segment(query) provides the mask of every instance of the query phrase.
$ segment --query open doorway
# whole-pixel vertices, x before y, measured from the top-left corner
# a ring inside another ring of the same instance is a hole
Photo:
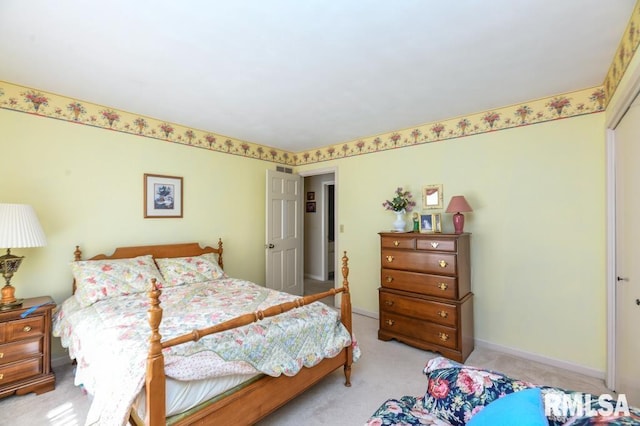
[[[310,294],[328,290],[335,287],[336,271],[335,251],[336,243],[336,196],[335,173],[324,172],[320,174],[304,176],[304,186],[305,208],[303,229],[304,237],[304,294]]]

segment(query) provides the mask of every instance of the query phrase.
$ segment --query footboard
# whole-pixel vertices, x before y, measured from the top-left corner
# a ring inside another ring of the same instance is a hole
[[[303,297],[259,311],[241,316],[208,328],[201,329],[163,342],[159,330],[162,317],[162,310],[159,299],[161,292],[153,282],[153,289],[149,293],[151,304],[149,311],[149,321],[151,332],[149,353],[147,358],[146,381],[146,425],[155,426],[166,424],[166,380],[162,350],[174,346],[191,341],[196,341],[205,336],[239,327],[298,308],[332,295],[341,294],[341,321],[352,336],[352,318],[348,276],[349,272],[348,259],[345,250],[342,260],[343,285],[339,288],[316,294]],[[181,420],[177,424],[184,425],[202,422],[206,419],[207,424],[222,420],[228,424],[232,419],[234,424],[252,424],[275,410],[339,367],[344,366],[345,386],[351,386],[350,378],[353,354],[351,345],[346,347],[334,358],[324,360],[312,368],[304,368],[295,376],[264,377],[239,391],[215,402]]]

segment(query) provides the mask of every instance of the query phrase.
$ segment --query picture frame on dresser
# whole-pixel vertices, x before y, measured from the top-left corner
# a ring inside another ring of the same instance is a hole
[[[437,213],[435,214],[420,214],[420,218],[419,225],[420,223],[419,233],[442,233],[441,218],[441,214]]]

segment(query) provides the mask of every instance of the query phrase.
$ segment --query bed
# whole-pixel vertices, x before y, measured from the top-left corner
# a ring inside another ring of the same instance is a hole
[[[351,365],[359,355],[359,349],[353,336],[348,276],[349,270],[346,252],[342,258],[343,287],[304,297],[295,297],[227,276],[223,269],[223,244],[219,239],[217,247],[202,247],[197,243],[123,247],[116,249],[112,255],[101,254],[84,261],[79,246],[75,250],[72,265],[74,280],[73,295],[62,304],[54,315],[54,333],[69,350],[70,357],[76,361],[76,385],[84,386],[93,398],[86,424],[123,424],[127,422],[146,425],[233,424],[254,424],[339,368],[343,367],[346,386],[350,386]],[[197,399],[188,398],[173,408],[175,395],[185,392],[184,388],[197,389]],[[340,313],[318,301],[324,297],[341,295]],[[216,390],[208,389],[215,382]]]

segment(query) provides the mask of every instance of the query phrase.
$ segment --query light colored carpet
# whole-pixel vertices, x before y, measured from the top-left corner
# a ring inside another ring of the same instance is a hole
[[[353,315],[354,331],[362,351],[362,357],[352,368],[352,387],[348,388],[343,385],[344,377],[341,369],[325,378],[315,386],[259,423],[260,426],[315,425],[362,425],[381,403],[388,398],[423,394],[426,389],[426,380],[422,370],[427,361],[437,355],[393,341],[385,342],[377,340],[378,320],[355,314]],[[91,399],[73,384],[73,368],[70,364],[54,369],[56,374],[56,390],[37,396],[33,394],[8,397],[0,400],[0,425],[16,425],[39,426],[43,425],[68,426],[83,425]],[[482,348],[477,348],[465,363],[504,372],[510,376],[537,383],[593,393],[611,393],[601,380],[553,367]]]

